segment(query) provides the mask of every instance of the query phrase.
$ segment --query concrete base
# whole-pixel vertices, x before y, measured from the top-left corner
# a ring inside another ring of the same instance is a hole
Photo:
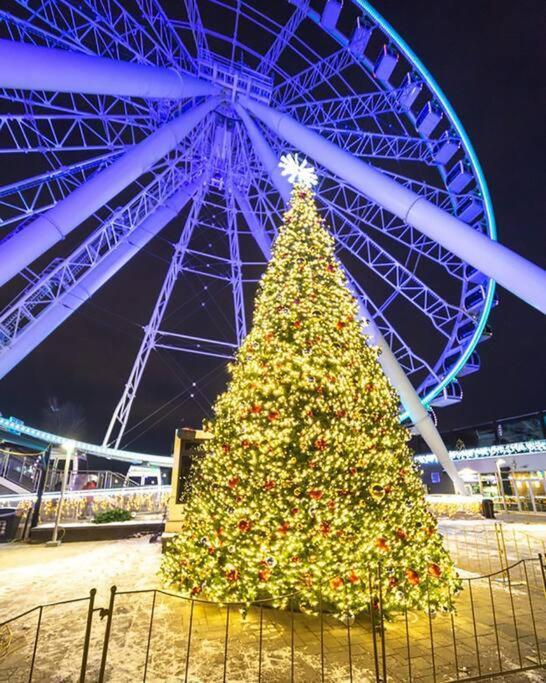
[[[134,520],[133,521],[102,524],[96,524],[83,522],[79,523],[69,523],[59,526],[59,543],[82,541],[113,540],[129,538],[138,534],[161,534],[164,529],[164,520]],[[49,545],[54,525],[45,524],[32,528],[30,534],[30,543],[45,543]]]

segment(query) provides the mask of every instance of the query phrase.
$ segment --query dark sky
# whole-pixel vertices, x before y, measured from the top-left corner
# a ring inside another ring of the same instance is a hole
[[[375,0],[374,6],[389,20],[425,63],[451,101],[475,147],[490,188],[501,241],[524,256],[545,266],[544,209],[546,151],[544,141],[546,51],[544,46],[545,22],[544,1],[428,0]],[[139,325],[147,320],[167,265],[168,245],[160,238],[119,273],[117,277],[0,383],[0,411],[38,425],[49,395],[81,406],[87,417],[81,438],[100,442],[138,347],[141,336]],[[494,337],[480,347],[482,370],[463,379],[464,401],[458,405],[437,411],[440,427],[445,429],[544,408],[546,326],[542,315],[499,288],[500,303],[490,319]],[[182,354],[159,353],[149,365],[133,415],[133,425],[174,395],[179,396],[152,419],[131,431],[131,448],[165,453],[170,447],[173,429],[179,423],[197,426],[208,409],[204,394],[212,398],[222,388],[223,374],[214,371],[215,363]],[[197,290],[183,293],[199,303],[204,294]],[[171,225],[162,237],[175,239]]]

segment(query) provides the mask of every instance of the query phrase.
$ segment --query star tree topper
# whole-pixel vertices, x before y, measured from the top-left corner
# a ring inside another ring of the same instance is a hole
[[[282,155],[279,164],[283,176],[287,176],[289,181],[292,185],[297,184],[302,185],[306,187],[311,188],[318,183],[318,178],[314,167],[305,159],[300,160],[297,153],[293,154]]]

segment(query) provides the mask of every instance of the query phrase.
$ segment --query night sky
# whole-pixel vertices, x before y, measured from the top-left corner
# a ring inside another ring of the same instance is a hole
[[[546,18],[543,1],[505,2],[434,0],[375,0],[375,6],[416,52],[444,90],[473,142],[490,188],[501,242],[545,267],[544,198],[546,154],[544,131],[546,52],[544,45]],[[89,302],[0,383],[0,411],[40,427],[49,396],[80,406],[87,420],[77,436],[85,440],[100,442],[133,362],[142,334],[140,326],[147,321],[166,269],[169,252],[168,240],[176,237],[172,224]],[[499,288],[500,303],[490,318],[494,338],[479,346],[482,370],[463,379],[464,400],[460,404],[436,412],[441,430],[544,408],[546,324],[542,315]],[[175,425],[199,426],[202,416],[209,413],[209,402],[222,389],[225,378],[215,362],[183,354],[156,353],[148,367],[130,425],[134,425],[172,397],[178,396],[151,419],[130,431],[127,445],[133,449],[168,452]],[[203,293],[197,290],[182,294],[204,304]]]

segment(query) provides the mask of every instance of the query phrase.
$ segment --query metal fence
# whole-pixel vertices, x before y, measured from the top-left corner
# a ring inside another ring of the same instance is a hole
[[[381,566],[368,574],[373,597],[367,614],[344,622],[324,613],[314,617],[291,609],[277,610],[264,603],[253,604],[243,616],[239,604],[218,605],[160,590],[119,591],[113,586],[108,601],[99,607],[96,590],[80,600],[41,605],[0,625],[0,677],[12,681],[54,681],[61,672],[63,681],[168,681],[185,683],[303,681],[385,681],[434,682],[475,681],[522,672],[546,669],[546,568],[542,556],[518,561],[489,575],[463,577],[464,588],[456,601],[456,611],[447,613],[404,610],[388,620],[382,610]]]
[[[481,574],[489,574],[503,569],[520,560],[535,557],[541,554],[546,558],[546,538],[534,535],[508,524],[502,523],[467,524],[463,522],[452,522],[444,520],[439,520],[439,530],[444,540],[444,544],[458,568]]]

